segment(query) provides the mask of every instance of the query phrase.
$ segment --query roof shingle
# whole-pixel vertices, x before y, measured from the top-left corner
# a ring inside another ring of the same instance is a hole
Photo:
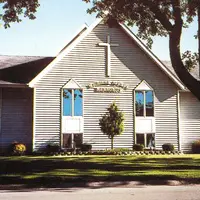
[[[48,65],[54,58],[55,57],[50,57],[32,56],[0,56],[0,80],[11,83],[28,83]]]

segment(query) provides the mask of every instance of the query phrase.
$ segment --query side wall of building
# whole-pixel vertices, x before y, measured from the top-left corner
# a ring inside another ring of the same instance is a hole
[[[180,127],[181,145],[181,149],[186,152],[191,152],[191,145],[195,140],[199,140],[200,138],[200,103],[199,101],[192,93],[188,92],[181,92],[180,95]]]
[[[177,148],[178,144],[177,137],[178,133],[177,116],[177,87],[159,68],[152,60],[148,58],[145,54],[120,28],[116,27],[111,28],[106,25],[100,24],[82,41],[67,55],[62,58],[35,86],[35,122],[34,145],[35,150],[45,147],[46,144],[51,142],[60,143],[60,138],[61,126],[60,122],[61,116],[61,89],[72,77],[84,90],[84,142],[92,143],[94,149],[103,149],[110,148],[110,140],[100,131],[99,124],[99,118],[106,112],[106,108],[114,101],[125,114],[125,129],[123,134],[115,138],[114,147],[126,147],[131,148],[134,141],[134,88],[144,79],[154,89],[155,95],[156,138],[156,147],[161,149],[161,145],[166,142],[172,142]],[[115,81],[120,82],[128,86],[128,89],[118,93],[97,93],[92,89],[87,89],[88,85],[98,81]],[[111,47],[111,77],[105,77],[106,65],[106,54],[105,47],[99,47],[97,43],[106,42],[109,33],[112,42],[120,45],[117,47]]]
[[[0,123],[0,147],[1,151],[6,151],[11,144],[15,141],[25,143],[29,151],[32,147],[32,110],[33,112],[32,105],[32,95],[33,97],[32,89],[18,88],[0,88]]]

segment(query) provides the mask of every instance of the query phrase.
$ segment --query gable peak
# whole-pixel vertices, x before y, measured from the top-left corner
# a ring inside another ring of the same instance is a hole
[[[71,79],[68,81],[67,82],[63,87],[64,88],[77,89],[81,89],[81,86],[73,79]]]
[[[153,88],[144,80],[140,82],[135,89],[136,90],[153,90]]]

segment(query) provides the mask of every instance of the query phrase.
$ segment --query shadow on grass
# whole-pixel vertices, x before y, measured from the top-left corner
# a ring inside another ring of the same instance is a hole
[[[8,157],[0,158],[0,180],[1,188],[19,188],[15,186],[20,186],[23,188],[36,188],[40,187],[49,188],[60,188],[83,187],[97,188],[115,186],[127,186],[131,181],[135,181],[139,185],[147,184],[154,185],[168,185],[170,180],[178,181],[182,183],[189,183],[193,184],[200,183],[200,176],[196,176],[200,173],[200,159],[194,159],[185,157],[179,158],[174,158],[138,157],[124,157],[104,156],[100,157],[67,157],[63,158],[45,157],[16,157],[10,158]],[[179,175],[186,172],[186,176]]]

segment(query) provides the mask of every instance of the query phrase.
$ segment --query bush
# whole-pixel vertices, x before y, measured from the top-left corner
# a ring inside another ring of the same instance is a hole
[[[84,143],[86,144],[82,144],[80,147],[82,152],[83,151],[91,151],[92,149],[92,145],[90,144]]]
[[[170,143],[166,143],[162,145],[163,152],[164,151],[174,151],[174,145]]]
[[[140,144],[134,144],[133,147],[133,151],[143,151],[144,149],[144,145]]]
[[[198,141],[194,141],[192,144],[192,153],[197,153],[195,154],[200,153],[200,140],[196,140]]]
[[[25,144],[17,142],[13,142],[11,145],[11,149],[10,150],[12,155],[20,155],[20,156],[25,154],[26,150],[26,148]]]
[[[56,144],[48,144],[46,147],[46,152],[47,154],[56,153],[60,151],[60,146]]]

